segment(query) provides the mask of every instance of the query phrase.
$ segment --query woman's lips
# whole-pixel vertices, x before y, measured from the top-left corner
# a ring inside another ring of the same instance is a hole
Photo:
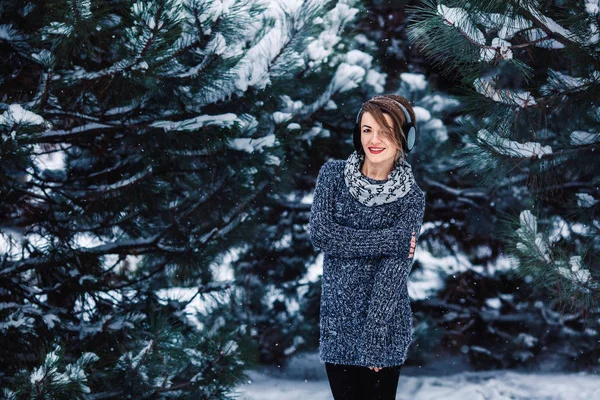
[[[386,149],[384,148],[379,148],[373,147],[369,147],[369,151],[373,154],[378,154],[382,152],[382,151]]]

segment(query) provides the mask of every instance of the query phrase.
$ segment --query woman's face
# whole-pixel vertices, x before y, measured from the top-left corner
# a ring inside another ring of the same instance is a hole
[[[361,133],[361,141],[363,150],[364,150],[366,159],[373,163],[379,163],[390,160],[393,162],[396,158],[400,149],[393,144],[383,133],[385,127],[378,125],[376,121],[369,112],[364,112],[361,118],[361,123],[360,127]],[[384,113],[384,117],[389,125],[393,128],[395,124],[389,115]]]

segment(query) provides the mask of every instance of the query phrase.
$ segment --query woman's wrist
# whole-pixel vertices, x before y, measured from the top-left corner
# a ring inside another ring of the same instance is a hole
[[[408,258],[412,258],[414,254],[416,246],[416,232],[413,231],[412,234],[411,241],[410,245]]]

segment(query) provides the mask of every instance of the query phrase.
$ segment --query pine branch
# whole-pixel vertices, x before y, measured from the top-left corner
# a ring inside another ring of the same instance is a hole
[[[571,40],[572,39],[563,35],[556,30],[551,30],[546,23],[553,23],[555,22],[545,16],[540,12],[528,6],[527,2],[510,0],[509,2],[516,8],[520,10],[523,14],[537,26],[546,33],[547,36],[553,38],[567,47],[574,46],[580,46],[580,42]],[[568,31],[561,28],[561,29],[568,33]]]

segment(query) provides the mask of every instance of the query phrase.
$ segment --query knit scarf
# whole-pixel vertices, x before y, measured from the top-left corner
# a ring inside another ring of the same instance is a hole
[[[392,170],[388,176],[388,180],[383,183],[372,183],[368,179],[361,171],[365,156],[354,151],[347,159],[344,170],[344,176],[345,182],[352,196],[368,207],[392,202],[406,195],[414,182],[414,178],[412,172],[412,168],[408,162],[400,158],[396,161]]]

